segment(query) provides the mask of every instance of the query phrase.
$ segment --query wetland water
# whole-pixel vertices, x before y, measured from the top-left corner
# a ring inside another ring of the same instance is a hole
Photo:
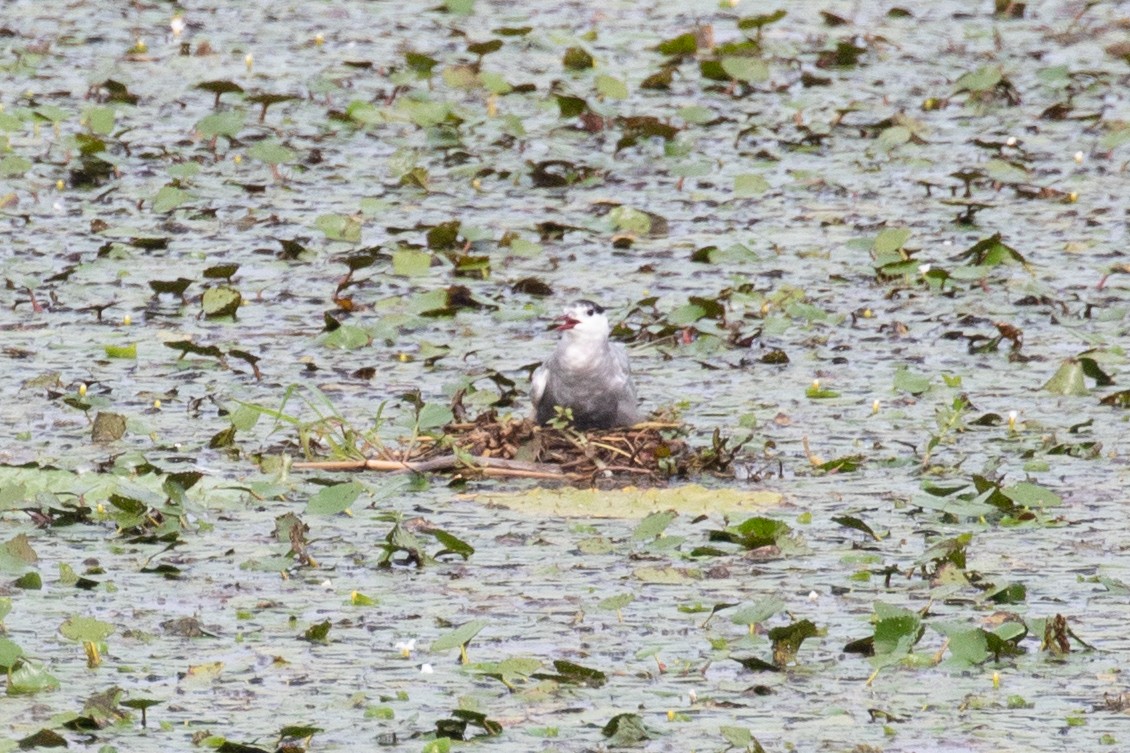
[[[72,749],[145,751],[242,744],[270,751],[284,735],[300,748],[442,750],[436,723],[509,749],[579,751],[626,744],[664,750],[768,750],[1002,751],[1119,749],[1130,737],[1122,701],[1128,611],[1126,387],[1130,12],[1124,4],[890,4],[750,3],[449,3],[6,3],[1,21],[0,197],[4,278],[0,474],[0,664],[9,668],[0,710],[0,751],[65,739]],[[580,294],[603,302],[628,345],[645,411],[676,407],[700,446],[718,432],[748,443],[729,474],[673,483],[642,506],[682,513],[644,521],[624,499],[517,483],[278,471],[282,454],[300,455],[319,411],[384,441],[439,429],[459,388],[468,408],[524,412],[528,370],[554,347],[547,321]],[[413,531],[429,554],[443,549],[434,527],[475,548],[419,567],[380,567],[389,531]],[[768,545],[738,525],[755,514],[779,525]],[[126,700],[153,700],[145,728]],[[789,628],[806,637],[775,658]]]

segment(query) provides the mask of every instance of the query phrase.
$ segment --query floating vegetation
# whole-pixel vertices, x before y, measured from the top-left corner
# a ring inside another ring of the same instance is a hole
[[[0,749],[287,751],[383,748],[440,753],[477,742],[512,749],[793,750],[1124,750],[1128,686],[1117,660],[1130,614],[1124,563],[1130,383],[1126,192],[1130,155],[1126,3],[832,3],[652,2],[596,6],[451,0],[405,3],[228,3],[160,3],[6,3],[0,30],[0,222],[5,232],[0,469]],[[523,422],[530,373],[554,346],[545,324],[566,300],[599,298],[631,360],[643,410],[673,406],[654,423],[597,435]],[[294,473],[292,458],[324,464]]]
[[[488,410],[468,422],[448,423],[436,436],[416,436],[402,448],[381,447],[379,456],[356,460],[295,461],[296,469],[336,470],[365,470],[387,472],[446,473],[462,478],[495,477],[529,478],[581,484],[660,484],[674,477],[689,477],[708,471],[726,471],[741,448],[741,442],[732,447],[716,432],[710,447],[693,448],[685,438],[689,427],[675,422],[645,422],[632,427],[583,432],[564,426],[539,426],[530,419],[499,415],[495,410]]]

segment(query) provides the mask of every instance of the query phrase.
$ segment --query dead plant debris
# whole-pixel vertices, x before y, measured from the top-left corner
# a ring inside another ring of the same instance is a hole
[[[328,470],[372,470],[386,472],[451,473],[458,477],[522,477],[563,481],[576,484],[596,484],[608,480],[660,484],[673,477],[686,477],[712,471],[726,471],[741,448],[741,443],[734,446],[716,430],[708,447],[694,448],[687,443],[688,426],[674,421],[651,421],[624,428],[584,432],[567,427],[539,426],[528,418],[501,417],[492,409],[468,421],[449,423],[438,436],[416,437],[408,449],[385,449],[379,456],[361,460],[296,462],[294,468]]]

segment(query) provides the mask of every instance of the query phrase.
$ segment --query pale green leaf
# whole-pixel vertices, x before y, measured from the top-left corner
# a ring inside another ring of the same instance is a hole
[[[354,481],[324,487],[308,500],[305,513],[316,515],[334,515],[349,509],[364,489],[363,485]]]
[[[748,198],[758,196],[762,194],[769,189],[769,183],[765,178],[758,174],[745,173],[735,176],[734,183],[734,193],[737,198]]]
[[[427,275],[431,268],[432,256],[429,252],[412,249],[400,249],[393,252],[392,257],[393,272],[398,275],[410,277]]]

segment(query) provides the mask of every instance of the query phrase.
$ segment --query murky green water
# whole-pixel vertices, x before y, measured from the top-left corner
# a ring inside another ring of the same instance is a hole
[[[423,4],[287,3],[184,6],[181,33],[169,26],[178,7],[11,2],[0,21],[0,192],[4,277],[0,528],[5,637],[59,687],[0,700],[0,751],[49,728],[78,749],[161,750],[226,740],[271,749],[284,725],[318,726],[310,748],[344,750],[386,744],[417,751],[454,709],[478,710],[503,728],[490,743],[516,750],[590,750],[605,743],[600,729],[618,713],[640,714],[654,750],[725,750],[722,726],[748,728],[768,750],[1086,750],[1123,744],[1125,713],[1105,708],[1124,689],[1126,410],[1098,403],[1125,386],[1127,186],[1126,8],[1047,3],[1013,19],[960,3],[892,9],[789,3],[787,16],[764,26],[752,57],[722,47],[759,35],[737,24],[775,7],[704,3],[478,4],[466,16]],[[367,430],[383,407],[385,438],[407,435],[414,420],[404,392],[439,405],[475,377],[468,405],[484,408],[498,397],[493,371],[520,382],[553,345],[545,321],[578,294],[601,300],[625,325],[644,408],[679,405],[698,442],[757,427],[734,478],[708,479],[713,486],[784,493],[784,504],[765,513],[794,529],[781,549],[695,556],[727,514],[676,517],[659,540],[632,537],[638,520],[573,519],[482,504],[523,484],[429,485],[369,475],[350,515],[309,515],[305,503],[335,476],[259,473],[254,457],[297,446],[296,429],[263,416],[251,427],[240,404],[279,408],[311,420],[319,389],[348,423]],[[996,628],[1006,614],[1029,624],[1059,614],[1093,648],[1054,658],[1030,634],[1021,656],[969,666],[946,639],[953,626]],[[977,476],[1040,486],[1062,502],[1026,514],[947,516],[922,500],[924,480],[957,487]],[[472,544],[475,554],[415,569],[377,566],[392,521],[420,517]],[[874,632],[875,602],[928,612],[913,661],[882,668],[843,647]],[[515,658],[575,662],[608,675],[599,689],[521,675],[510,692],[483,664]],[[93,695],[115,687],[162,704],[93,732],[63,728]],[[783,672],[750,673],[730,657],[772,656],[767,630],[808,618],[818,629]],[[71,615],[109,623],[100,667],[88,668],[82,645],[57,631]],[[920,557],[935,542],[970,532],[965,568],[924,577]],[[1113,383],[1085,376],[1086,395],[1040,389],[1071,358],[1088,357]],[[300,567],[274,533],[276,517],[301,514],[315,566]],[[698,25],[711,26],[714,45],[677,60],[655,49]],[[243,299],[236,318],[204,316],[203,294],[231,280]],[[978,264],[961,254],[996,233],[1026,263]],[[775,596],[786,605],[754,634],[729,619],[739,608]],[[434,641],[473,619],[484,623],[461,667],[457,650],[428,651]],[[908,228],[903,267],[877,273],[884,229]],[[165,514],[132,522],[154,536],[129,536],[113,492]],[[194,469],[204,475],[179,505],[168,504],[164,474]],[[99,411],[126,417],[124,438],[93,443],[90,423]],[[1024,599],[1003,605],[986,600],[985,584],[1024,584]],[[52,528],[44,514],[86,503],[89,520]],[[1022,348],[983,348],[1002,324],[1022,330]],[[859,471],[823,475],[813,463],[856,455]],[[562,64],[567,47],[587,49],[596,67],[573,71]],[[706,79],[699,63],[723,57],[736,82]],[[184,638],[166,621],[195,617],[209,635]],[[429,228],[458,220],[455,243],[427,242]],[[877,542],[832,520],[846,513],[882,534]],[[154,295],[151,281],[190,280],[184,295]],[[451,285],[476,305],[443,312]],[[724,302],[724,321],[713,319],[691,297]],[[948,430],[944,414],[962,394],[969,405]],[[977,202],[973,225],[955,223],[964,199]],[[328,644],[298,638],[329,619]],[[219,351],[179,358],[184,339]],[[529,277],[549,285],[551,296],[520,292]],[[641,86],[671,64],[667,89]],[[230,446],[209,447],[234,422],[240,426]],[[618,616],[602,600],[632,594]],[[837,398],[808,397],[814,378]],[[785,366],[761,361],[775,348],[789,356]],[[13,585],[34,570],[42,590]],[[210,80],[243,88],[216,97]],[[110,357],[109,348],[133,345],[134,357]],[[65,567],[97,582],[77,588]]]

